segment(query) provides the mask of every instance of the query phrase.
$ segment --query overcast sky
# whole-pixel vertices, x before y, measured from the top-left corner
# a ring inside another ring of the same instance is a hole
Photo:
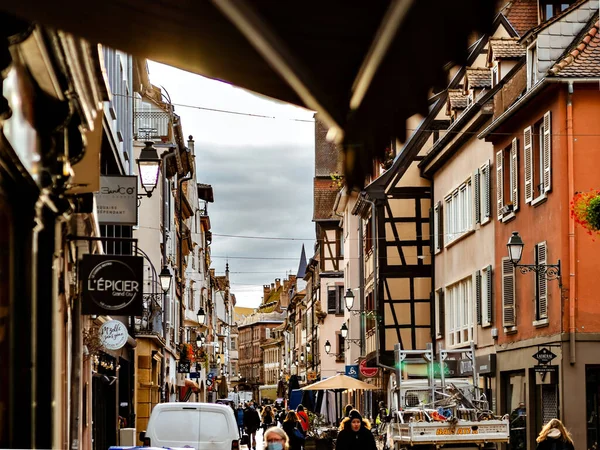
[[[221,82],[212,80],[157,63],[149,62],[151,84],[164,88],[175,106],[175,111],[181,118],[184,135],[194,137],[198,181],[212,185],[215,200],[208,208],[213,236],[211,250],[213,257],[212,266],[220,276],[225,272],[226,256],[229,262],[231,285],[239,306],[257,306],[261,300],[263,284],[271,284],[275,278],[284,279],[288,273],[296,274],[302,245],[304,242],[309,257],[314,244],[314,225],[312,221],[312,181],[314,173],[314,125],[312,112],[291,105],[273,101]],[[296,238],[305,240],[273,240],[233,238],[218,235],[227,235]],[[275,119],[203,110],[198,107],[277,117]]]

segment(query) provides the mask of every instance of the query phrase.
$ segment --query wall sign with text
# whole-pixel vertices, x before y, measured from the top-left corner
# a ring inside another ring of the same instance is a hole
[[[143,315],[143,258],[137,256],[95,255],[84,255],[79,264],[79,276],[82,288],[82,314],[93,314],[100,315],[107,314],[118,315],[139,316]]]
[[[98,214],[98,221],[103,224],[137,225],[138,214],[137,201],[137,196],[138,180],[137,176],[101,176],[100,185],[100,191],[95,194]]]
[[[105,348],[111,350],[118,350],[126,345],[128,337],[128,331],[125,325],[121,322],[117,320],[110,320],[103,324],[100,329],[100,340]]]

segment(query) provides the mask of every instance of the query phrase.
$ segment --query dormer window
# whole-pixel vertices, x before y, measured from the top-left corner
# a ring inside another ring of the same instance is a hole
[[[499,65],[496,63],[492,68],[491,87],[494,87],[499,84]]]
[[[549,20],[553,17],[566,9],[570,7],[573,1],[565,0],[540,0],[540,14],[541,22],[545,22]]]

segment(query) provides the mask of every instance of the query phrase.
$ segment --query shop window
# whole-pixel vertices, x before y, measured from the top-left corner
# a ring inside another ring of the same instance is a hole
[[[508,450],[527,450],[527,428],[526,387],[527,383],[524,371],[509,373],[502,373],[502,389],[504,393],[504,402],[502,414],[509,414],[510,428],[510,438]]]

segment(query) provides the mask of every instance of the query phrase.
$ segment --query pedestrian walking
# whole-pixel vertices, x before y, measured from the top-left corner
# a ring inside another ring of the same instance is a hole
[[[336,450],[377,450],[375,439],[370,430],[371,426],[368,420],[363,418],[357,410],[351,410],[348,417],[342,420],[340,427],[340,431],[337,438],[336,445]]]
[[[574,450],[574,444],[570,434],[559,419],[551,419],[541,430],[536,440],[538,444],[537,445],[536,450]]]
[[[256,432],[260,426],[260,417],[257,411],[249,403],[244,411],[243,422],[247,432],[249,439],[248,447],[252,446],[253,449],[256,450]]]
[[[305,434],[298,420],[297,414],[293,411],[290,411],[287,415],[283,423],[283,429],[286,433],[288,437],[290,448],[290,450],[301,450],[304,444],[305,440]]]
[[[305,435],[308,431],[309,427],[310,424],[308,416],[302,404],[297,405],[296,413]]]
[[[237,409],[235,414],[238,427],[240,435],[240,438],[244,433],[244,419],[243,421],[244,415],[244,409],[243,409],[241,404],[240,404]]]
[[[264,432],[269,428],[276,425],[275,420],[274,414],[272,410],[271,406],[268,405],[263,408],[262,417],[263,436],[264,436]]]
[[[349,404],[345,406],[345,409],[344,418],[349,417],[350,412],[354,409],[353,405]]]
[[[289,440],[285,431],[281,428],[274,426],[267,429],[264,433],[264,450],[290,450],[289,444]]]

